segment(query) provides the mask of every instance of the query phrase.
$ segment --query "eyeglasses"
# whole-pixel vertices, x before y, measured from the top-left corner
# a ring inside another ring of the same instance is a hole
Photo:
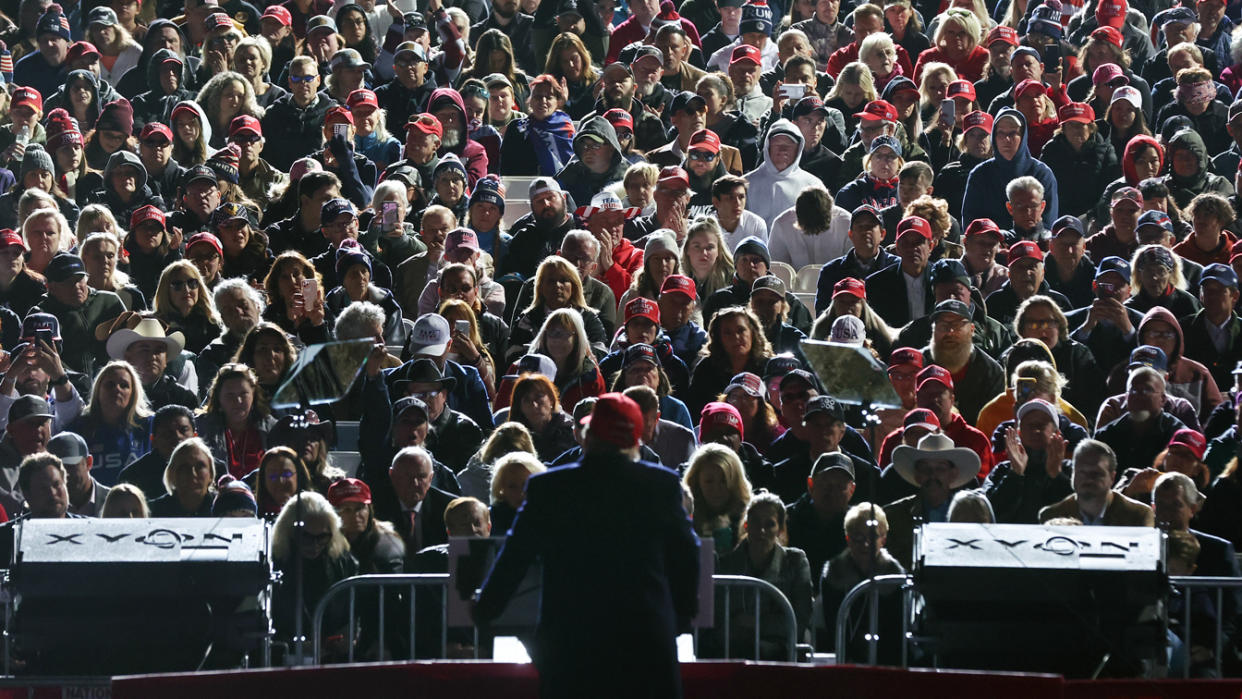
[[[585,151],[594,151],[600,149],[605,145],[602,141],[597,141],[592,139],[588,139],[583,142],[582,149]]]
[[[160,139],[158,140],[152,139],[142,141],[142,144],[155,149],[171,147],[171,141]]]
[[[286,470],[282,471],[269,473],[267,477],[270,482],[277,482],[281,480],[290,480],[294,478],[295,474],[293,470]]]
[[[195,264],[212,262],[219,259],[219,255],[213,251],[205,253],[192,255],[187,257],[188,260]]]
[[[409,396],[416,398],[425,402],[437,397],[438,397],[442,391],[436,390],[434,391],[429,391],[410,393]]]
[[[627,129],[617,129],[616,133],[618,140],[624,141],[633,138],[633,132]]]
[[[1031,212],[1037,211],[1039,209],[1043,206],[1043,201],[1031,204],[1017,204],[1011,203],[1010,206],[1015,210]]]
[[[186,289],[193,290],[198,290],[200,285],[198,280],[194,278],[190,278],[182,280],[170,280],[169,285],[171,290],[176,291],[182,291]]]
[[[1049,329],[1056,327],[1058,323],[1056,319],[1049,318],[1047,319],[1028,319],[1024,321],[1023,325],[1028,328],[1036,330]]]
[[[315,81],[320,77],[316,74],[302,76],[290,75],[289,80],[291,84],[304,83],[309,83]]]
[[[715,161],[718,156],[714,153],[698,150],[688,152],[688,158],[693,161],[710,163]]]
[[[1144,333],[1144,337],[1161,340],[1172,340],[1177,338],[1177,332],[1170,330],[1149,330]]]

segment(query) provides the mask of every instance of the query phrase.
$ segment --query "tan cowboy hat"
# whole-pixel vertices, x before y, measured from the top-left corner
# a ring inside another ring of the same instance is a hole
[[[107,354],[113,359],[124,359],[124,355],[129,346],[135,342],[146,340],[157,340],[162,341],[168,346],[168,355],[173,358],[180,353],[184,347],[184,335],[180,332],[166,334],[165,328],[159,320],[154,318],[144,318],[135,325],[132,329],[125,327],[118,329],[109,336],[106,345]]]
[[[917,486],[915,478],[915,465],[919,460],[930,459],[951,461],[955,466],[957,474],[954,480],[947,485],[951,489],[957,489],[971,482],[979,472],[981,463],[978,455],[972,449],[956,447],[952,439],[941,433],[932,433],[920,438],[917,447],[902,445],[895,449],[893,455],[893,464],[896,471],[905,481]]]

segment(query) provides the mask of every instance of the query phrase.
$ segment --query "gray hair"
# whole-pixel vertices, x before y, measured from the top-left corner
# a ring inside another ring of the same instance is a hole
[[[1117,458],[1113,449],[1107,444],[1095,439],[1088,438],[1080,441],[1073,454],[1073,464],[1076,469],[1081,461],[1092,458],[1103,458],[1107,461],[1109,472],[1116,473]]]
[[[600,251],[600,245],[598,239],[587,230],[579,229],[573,229],[566,233],[562,240],[561,247],[563,249],[567,243],[572,241],[585,246],[589,246],[592,251],[591,256],[596,258]]]
[[[1179,472],[1168,472],[1158,477],[1153,488],[1153,497],[1156,492],[1167,489],[1171,490],[1175,489],[1179,491],[1184,501],[1193,509],[1198,509],[1206,499],[1189,476]]]
[[[1015,194],[1019,192],[1025,192],[1032,193],[1042,199],[1045,193],[1045,188],[1039,180],[1031,176],[1023,176],[1010,181],[1006,187],[1006,198],[1012,200]]]
[[[382,335],[386,322],[386,316],[382,308],[375,304],[365,301],[358,301],[350,304],[341,312],[336,321],[334,330],[337,340],[361,339],[374,337],[377,327]]]
[[[421,463],[426,463],[434,470],[434,461],[428,450],[421,446],[408,446],[403,448],[393,457],[390,468],[394,468],[400,461],[407,459],[416,459]]]
[[[401,213],[401,219],[404,219],[405,212],[408,207],[408,203],[406,199],[406,185],[401,181],[391,179],[383,181],[376,185],[371,203],[372,208],[379,212],[384,201],[395,200]]]
[[[964,490],[956,493],[953,498],[948,509],[947,522],[958,522],[995,523],[996,519],[994,511],[990,502],[983,494],[976,490]]]
[[[1126,383],[1127,392],[1131,388],[1135,380],[1141,377],[1146,377],[1158,383],[1162,390],[1167,389],[1167,382],[1164,375],[1151,367],[1143,366],[1130,371]]]
[[[240,294],[253,304],[258,311],[260,316],[267,306],[262,295],[243,278],[229,278],[220,282],[214,290],[213,297],[217,309],[222,305],[222,301],[232,294]]]

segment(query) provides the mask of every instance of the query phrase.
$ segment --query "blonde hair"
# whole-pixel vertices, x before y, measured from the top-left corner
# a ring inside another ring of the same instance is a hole
[[[490,494],[492,504],[501,501],[502,480],[510,471],[520,468],[525,470],[528,476],[544,472],[548,469],[535,455],[525,452],[513,452],[498,459],[494,465],[490,485]]]
[[[825,101],[831,100],[840,96],[840,87],[845,84],[851,84],[860,88],[864,95],[864,103],[876,100],[878,96],[870,69],[860,61],[854,61],[844,67],[838,77],[837,81],[830,91]]]
[[[324,496],[314,491],[300,491],[290,498],[282,508],[275,522],[272,534],[272,557],[276,560],[287,560],[297,551],[297,544],[294,539],[298,520],[305,522],[316,519],[328,524],[327,528],[331,535],[331,540],[324,554],[330,558],[337,558],[347,553],[350,547],[342,531],[340,518],[336,511]]]
[[[117,221],[111,210],[105,205],[96,203],[87,205],[81,209],[75,227],[75,237],[80,242],[84,242],[92,233],[103,232],[112,233],[119,241],[123,234]]]
[[[935,99],[928,84],[931,76],[939,74],[945,78],[947,84],[959,79],[954,69],[946,63],[936,61],[932,61],[924,64],[921,76],[916,77],[919,85],[920,101],[923,105],[931,104]]]
[[[130,483],[119,483],[111,488],[103,503],[100,514],[100,518],[114,518],[119,516],[115,511],[120,508],[121,499],[125,496],[133,497],[138,502],[140,518],[150,518],[150,512],[145,495],[139,487]]]
[[[65,217],[58,209],[46,208],[39,208],[28,214],[23,221],[21,227],[21,235],[28,248],[31,244],[27,238],[27,231],[32,222],[36,222],[42,219],[51,219],[58,233],[57,240],[57,250],[66,251],[72,248],[75,237]]]
[[[877,532],[877,536],[885,536],[888,531],[888,521],[887,516],[883,508],[868,502],[861,502],[848,509],[844,517],[843,530],[847,533],[859,525],[866,526],[874,522]]]
[[[479,454],[480,461],[487,465],[510,453],[520,451],[535,455],[536,451],[530,431],[523,423],[512,421],[508,421],[496,427],[480,449]]]
[[[140,378],[133,366],[123,360],[114,360],[105,365],[96,375],[92,385],[90,400],[90,404],[84,412],[84,416],[97,420],[101,418],[99,414],[100,406],[100,387],[105,377],[113,371],[122,371],[128,374],[132,387],[131,400],[126,409],[125,423],[127,427],[142,427],[145,423],[145,419],[151,416],[152,412]]]
[[[978,47],[982,37],[984,24],[977,12],[980,4],[979,0],[973,0],[974,10],[969,10],[964,8],[952,7],[942,13],[932,40],[933,46],[940,47],[944,33],[950,24],[956,24],[967,33],[969,45],[967,49],[968,54]]]
[[[210,449],[202,438],[195,436],[180,442],[173,450],[164,471],[162,480],[166,490],[171,494],[174,489],[174,480],[177,472],[182,466],[184,461],[195,452],[206,457],[209,464],[214,464],[214,458]]]
[[[166,267],[160,276],[153,302],[153,310],[157,317],[170,323],[178,320],[178,313],[171,299],[171,277],[174,273],[181,272],[198,281],[199,289],[196,301],[190,313],[204,315],[214,326],[221,327],[222,323],[216,310],[213,297],[198,269],[193,263],[183,259],[175,262]]]
[[[574,308],[581,309],[588,308],[583,291],[583,283],[575,266],[566,259],[558,255],[553,255],[544,259],[539,265],[536,272],[534,290],[531,303],[524,312],[535,311],[544,305],[542,290],[546,275],[558,272],[569,277],[573,288],[569,305]]]
[[[564,376],[575,378],[580,374],[583,363],[594,356],[581,314],[578,310],[570,308],[556,309],[546,317],[543,324],[529,346],[529,351],[548,354],[544,349],[546,335],[549,329],[555,327],[569,330],[575,334],[575,345],[573,354],[566,358],[564,365],[557,367],[557,378]]]
[[[118,264],[121,253],[121,244],[116,235],[111,232],[93,232],[86,236],[85,240],[81,242],[79,254],[85,256],[88,250],[108,244],[113,246],[118,257]],[[105,290],[118,291],[129,285],[130,281],[129,275],[114,265],[111,275],[111,288]]]
[[[708,443],[698,447],[691,456],[683,481],[689,487],[695,501],[695,520],[714,518],[721,515],[742,516],[753,496],[752,487],[746,476],[741,460],[736,452],[720,444]],[[712,466],[719,468],[723,474],[730,498],[724,512],[712,513],[707,511],[703,493],[699,481],[703,471]]]

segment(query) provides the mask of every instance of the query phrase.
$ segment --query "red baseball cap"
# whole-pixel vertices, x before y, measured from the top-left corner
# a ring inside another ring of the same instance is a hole
[[[889,367],[913,366],[921,370],[924,366],[924,358],[921,352],[915,348],[906,347],[893,350],[890,355],[889,362]]]
[[[920,390],[926,385],[933,382],[938,383],[950,390],[954,390],[954,385],[951,373],[946,369],[938,365],[932,364],[924,367],[919,373],[916,378],[917,386],[916,390]]]
[[[1011,246],[1007,253],[1007,266],[1011,267],[1017,262],[1024,259],[1032,259],[1040,262],[1044,262],[1044,254],[1036,242],[1030,241],[1021,241]]]
[[[896,233],[896,240],[900,240],[906,233],[915,233],[930,241],[934,238],[930,223],[924,218],[917,216],[908,216],[899,222]]]
[[[441,139],[443,136],[443,127],[439,120],[428,114],[420,114],[411,117],[405,126],[405,130],[416,129],[424,134],[435,135]]]
[[[688,150],[702,150],[717,154],[721,151],[721,142],[719,136],[714,132],[709,129],[700,129],[691,136],[689,143]]]
[[[72,62],[86,56],[92,55],[96,57],[101,57],[101,53],[92,43],[85,41],[77,41],[70,45],[69,49],[66,55],[65,62]]]
[[[855,113],[854,116],[863,120],[878,120],[896,122],[898,119],[898,113],[895,107],[889,102],[882,100],[875,100],[868,103],[861,112]]]
[[[624,308],[624,324],[635,318],[645,318],[658,326],[660,322],[660,314],[658,305],[653,301],[645,297],[637,297],[627,302]]]
[[[1098,28],[1091,32],[1090,37],[1093,39],[1100,39],[1114,45],[1120,49],[1123,45],[1123,37],[1121,33],[1118,29],[1111,26],[1104,26]]]
[[[348,96],[346,102],[347,107],[351,112],[357,110],[361,107],[369,107],[373,110],[379,108],[378,100],[376,93],[368,89],[363,88],[352,91]]]
[[[131,214],[130,227],[131,230],[136,229],[139,225],[151,221],[157,221],[161,226],[166,228],[166,216],[160,209],[152,205],[147,205],[138,209]]]
[[[939,419],[933,411],[923,408],[911,409],[903,418],[903,429],[907,429],[913,427],[923,427],[933,431],[941,429],[941,424]]]
[[[23,251],[28,249],[21,235],[16,232],[12,229],[0,229],[0,249],[15,246],[22,248]]]
[[[263,12],[260,19],[274,19],[283,25],[287,27],[292,25],[292,16],[290,11],[286,8],[278,4],[274,4],[267,7]]]
[[[990,46],[998,40],[1015,47],[1019,46],[1019,35],[1015,29],[1007,26],[998,25],[990,30],[986,36],[982,45],[986,48]]]
[[[747,61],[751,62],[757,65],[762,65],[762,57],[760,49],[754,46],[747,44],[741,44],[732,51],[730,58],[729,65],[733,65],[739,63]]]
[[[989,113],[982,111],[975,111],[969,113],[963,117],[962,126],[964,134],[972,129],[981,128],[989,135],[992,131],[994,117]]]
[[[866,294],[865,285],[863,281],[857,278],[851,277],[846,277],[835,284],[833,288],[832,298],[836,298],[839,294],[848,294],[859,299],[866,299]]]
[[[185,246],[185,251],[188,253],[193,246],[201,243],[210,245],[215,250],[218,255],[223,256],[222,244],[218,237],[211,233],[205,231],[197,233],[190,237]]]
[[[602,394],[597,400],[590,414],[580,419],[580,424],[588,428],[588,434],[594,438],[623,449],[637,446],[640,440],[644,422],[641,410],[636,402],[620,393]],[[600,417],[600,421],[595,421],[594,417]]]
[[[678,166],[666,166],[660,170],[657,182],[657,187],[669,189],[688,189],[690,184],[688,175],[684,169]]]
[[[1126,0],[1101,0],[1097,6],[1095,16],[1100,26],[1106,26],[1120,30],[1124,24],[1129,7]]]
[[[1169,443],[1168,448],[1178,444],[1188,449],[1195,455],[1196,459],[1202,461],[1206,452],[1207,444],[1205,436],[1201,433],[1192,429],[1187,428],[1183,428],[1176,431]]]
[[[964,80],[957,80],[950,83],[946,94],[948,98],[962,97],[974,101],[977,99],[975,87],[970,81]]]
[[[351,112],[347,109],[338,105],[331,108],[327,111],[324,117],[324,124],[343,123],[347,123],[351,125],[355,124],[354,118]]]
[[[1106,63],[1097,67],[1092,74],[1092,84],[1096,86],[1112,83],[1119,80],[1128,86],[1129,80],[1120,66],[1114,63]]]
[[[1004,243],[1004,236],[999,227],[991,218],[980,218],[973,221],[969,224],[965,232],[965,238],[968,239],[974,236],[983,235],[990,235]]]
[[[1092,124],[1095,120],[1095,114],[1093,108],[1089,104],[1078,102],[1072,102],[1061,107],[1058,111],[1058,118],[1060,123],[1075,122],[1085,124]]]
[[[744,426],[739,411],[732,404],[721,402],[711,402],[704,406],[701,412],[699,431],[700,440],[706,434],[719,427],[728,427],[734,429],[744,439]]]
[[[20,106],[26,106],[42,114],[43,109],[43,98],[39,91],[32,87],[25,86],[21,86],[14,89],[11,100],[10,109]]]
[[[170,128],[166,125],[160,122],[150,122],[145,125],[140,133],[139,140],[144,142],[150,140],[152,136],[159,135],[169,142],[173,142],[173,134]]]
[[[333,507],[339,507],[343,504],[348,503],[372,504],[372,495],[369,486],[364,482],[355,478],[345,478],[334,483],[328,488],[327,499]]]
[[[1124,202],[1129,202],[1141,208],[1143,204],[1143,198],[1141,193],[1137,188],[1130,186],[1118,188],[1112,195],[1110,202],[1110,209]]]
[[[608,110],[602,115],[604,119],[610,123],[615,129],[622,126],[633,131],[634,127],[633,117],[628,111],[618,108],[613,108]]]
[[[1042,95],[1047,95],[1047,88],[1039,81],[1032,79],[1027,79],[1018,83],[1014,88],[1013,94],[1015,98],[1020,98],[1035,93]]]
[[[261,122],[255,117],[248,115],[240,115],[233,118],[230,123],[228,136],[230,138],[243,133],[249,133],[256,136],[263,136],[262,131]]]
[[[697,300],[697,289],[693,280],[689,276],[678,274],[673,274],[665,278],[660,290],[661,294],[672,293],[677,293],[685,295],[688,299]]]

